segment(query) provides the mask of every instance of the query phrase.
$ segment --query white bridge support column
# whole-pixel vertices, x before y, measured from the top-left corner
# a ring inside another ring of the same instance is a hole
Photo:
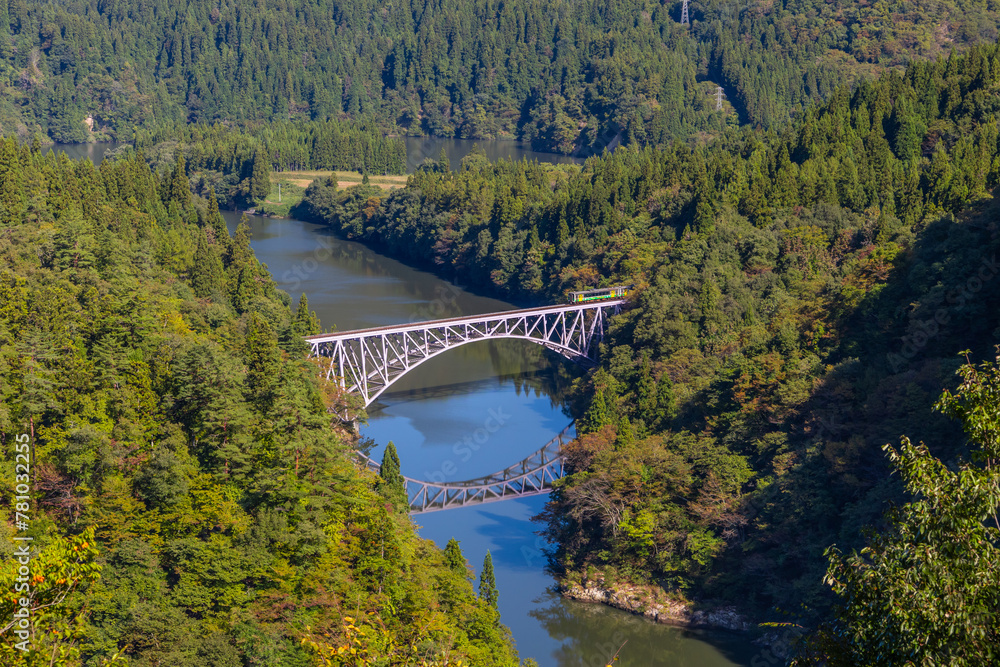
[[[305,339],[311,344],[311,355],[330,358],[327,378],[336,379],[348,392],[361,394],[366,408],[401,377],[425,361],[455,347],[480,340],[507,338],[525,340],[542,345],[575,362],[587,365],[596,364],[596,349],[606,332],[606,315],[618,312],[625,299],[614,299],[597,302],[561,305],[360,330],[310,336]]]

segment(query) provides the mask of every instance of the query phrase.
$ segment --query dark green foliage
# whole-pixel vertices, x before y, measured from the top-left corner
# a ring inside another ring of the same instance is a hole
[[[210,188],[207,194],[207,210],[205,216],[205,226],[211,229],[214,237],[212,240],[219,245],[221,249],[228,253],[228,246],[230,239],[229,233],[224,219],[219,209],[217,197],[214,188]]]
[[[315,311],[310,311],[307,296],[304,292],[300,298],[296,311],[294,319],[294,325],[295,333],[300,337],[305,336],[319,334],[322,328]]]
[[[251,169],[249,195],[248,200],[256,204],[263,202],[270,193],[271,188],[270,181],[270,165],[268,160],[262,154],[259,150],[254,155]]]
[[[175,504],[187,495],[190,486],[187,474],[181,461],[174,453],[167,449],[159,449],[136,479],[136,488],[138,493],[151,508],[167,508]]]
[[[19,220],[23,212],[25,203],[23,178],[19,163],[19,154],[17,141],[13,138],[4,138],[0,147],[0,224],[12,224]]]
[[[186,171],[185,161],[183,157],[179,156],[176,161],[173,169],[168,179],[164,180],[165,189],[163,199],[166,204],[173,202],[177,204],[181,209],[186,209],[190,204],[191,194],[190,183]]]
[[[0,113],[3,126],[45,132],[56,141],[80,142],[95,138],[132,139],[133,128],[194,123],[351,119],[373,121],[386,132],[470,138],[520,138],[540,149],[583,156],[598,155],[617,142],[659,145],[722,131],[739,123],[766,128],[779,127],[813,101],[827,98],[842,82],[956,49],[997,37],[997,9],[987,4],[909,2],[882,9],[860,10],[853,3],[801,0],[775,5],[705,0],[692,9],[692,26],[678,24],[677,5],[641,0],[533,3],[521,0],[498,7],[484,0],[448,4],[411,0],[390,10],[377,1],[312,0],[303,4],[281,0],[249,8],[234,0],[154,0],[140,6],[84,0],[56,3],[27,0],[11,5],[8,18],[0,17],[6,42],[0,50],[3,78]],[[727,102],[716,111],[715,85],[724,87]],[[938,24],[950,26],[946,41],[936,32]]]
[[[225,294],[225,276],[221,258],[218,251],[218,245],[210,245],[206,233],[202,232],[198,235],[198,245],[194,257],[194,263],[192,268],[191,281],[193,289],[197,297],[206,297]],[[218,214],[217,208],[214,213]]]
[[[315,0],[304,4],[284,0],[249,8],[234,0],[155,0],[138,7],[88,0],[58,3],[26,0],[9,9],[9,42],[0,53],[5,74],[0,117],[8,127],[20,122],[59,141],[85,141],[92,137],[130,139],[133,128],[161,124],[305,120],[370,119],[391,132],[472,138],[520,138],[542,149],[589,157],[618,142],[662,145],[703,132],[718,134],[741,121],[755,127],[778,127],[812,101],[826,97],[841,83],[865,71],[905,64],[908,56],[937,56],[942,41],[925,17],[933,15],[950,26],[949,43],[959,48],[996,35],[997,11],[985,5],[911,3],[892,7],[891,19],[882,11],[859,11],[850,3],[799,2],[742,6],[711,0],[694,7],[691,27],[678,24],[677,7],[647,0],[531,3],[520,0],[499,7],[483,0],[444,5],[423,0],[411,0],[389,11],[376,1]],[[714,97],[716,83],[724,87],[728,102],[717,112]]]
[[[240,313],[246,312],[255,299],[274,289],[274,283],[254,256],[250,246],[250,230],[247,217],[244,215],[237,227],[236,232],[228,246],[229,252],[226,262],[226,285],[230,301],[234,309]]]
[[[244,358],[247,369],[246,382],[249,400],[256,405],[262,413],[268,413],[276,397],[277,385],[280,378],[281,356],[276,335],[268,322],[256,313],[251,313],[248,321],[244,348]]]

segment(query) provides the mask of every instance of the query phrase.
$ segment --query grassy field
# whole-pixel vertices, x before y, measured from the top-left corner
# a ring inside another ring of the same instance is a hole
[[[335,173],[339,190],[361,184],[363,176],[357,172],[335,171],[287,171],[285,172],[272,172],[270,177],[271,183],[271,193],[265,201],[257,207],[257,213],[279,217],[289,217],[289,209],[301,201],[304,191],[312,181],[318,178],[326,178]],[[369,184],[387,191],[405,186],[407,175],[369,175]]]

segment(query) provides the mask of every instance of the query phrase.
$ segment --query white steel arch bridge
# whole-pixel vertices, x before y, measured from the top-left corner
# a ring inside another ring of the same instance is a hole
[[[361,396],[366,408],[404,375],[426,361],[454,348],[477,341],[495,339],[519,339],[542,345],[577,363],[587,366],[595,365],[598,345],[605,335],[608,316],[619,312],[626,300],[616,299],[550,306],[317,335],[305,337],[311,348],[311,356],[330,358],[327,377],[338,381],[345,390]],[[439,483],[405,478],[411,513],[418,513],[546,493],[551,489],[551,483],[563,475],[562,445],[570,439],[571,425],[534,454],[502,471],[472,480]],[[378,464],[363,456],[368,466],[377,469]]]
[[[575,362],[586,365],[595,364],[597,345],[605,334],[607,316],[618,312],[625,299],[612,299],[596,302],[559,305],[478,315],[308,336],[312,356],[330,358],[327,379],[337,379],[348,392],[360,394],[366,408],[404,375],[426,361],[456,347],[481,340],[500,339],[520,339],[542,345]]]

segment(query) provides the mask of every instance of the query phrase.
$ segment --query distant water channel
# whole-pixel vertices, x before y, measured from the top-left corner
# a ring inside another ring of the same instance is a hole
[[[583,163],[582,158],[534,151],[528,146],[520,141],[506,140],[479,140],[449,139],[434,137],[403,137],[407,154],[407,172],[411,173],[426,159],[437,160],[443,149],[453,170],[460,166],[461,159],[468,155],[477,145],[491,162],[502,159],[518,160],[525,159],[557,164]]]
[[[88,158],[96,165],[99,165],[104,158],[107,151],[112,151],[122,144],[109,142],[103,143],[75,144],[54,144],[43,147],[43,153],[56,152],[66,153],[67,157],[73,160],[78,160]]]
[[[404,474],[413,477],[473,478],[501,470],[536,451],[569,424],[560,396],[570,370],[530,343],[517,341],[476,342],[441,355],[409,373],[369,411],[369,422],[361,434],[376,441],[372,456],[379,460],[386,443],[392,439],[398,447]],[[601,667],[624,641],[617,667],[728,667],[749,665],[758,651],[741,635],[722,632],[694,632],[658,624],[608,607],[565,600],[551,591],[555,581],[544,573],[543,541],[535,534],[540,526],[530,521],[544,507],[545,495],[415,516],[420,534],[442,546],[455,536],[478,576],[487,549],[494,557],[502,621],[510,627],[522,658],[533,657],[541,667]],[[304,292],[325,326],[342,330],[510,309],[514,304],[474,294],[425,272],[414,269],[353,242],[340,240],[318,225],[298,221],[251,217],[252,245],[279,285],[296,299]],[[454,168],[477,142],[491,159],[506,157],[568,162],[570,158],[533,153],[513,143],[418,139],[426,157],[437,158],[443,146]],[[88,157],[97,165],[115,144],[51,146],[74,159]],[[241,214],[224,212],[230,231],[234,231]],[[419,155],[407,139],[410,157]]]
[[[443,149],[453,169],[458,169],[462,159],[476,147],[481,148],[490,161],[502,159],[518,160],[525,159],[558,164],[583,163],[581,158],[534,151],[521,142],[509,140],[469,140],[432,137],[402,137],[407,153],[407,173],[411,173],[427,159],[438,160]],[[44,152],[62,152],[72,159],[89,158],[96,165],[100,164],[107,151],[113,151],[122,144],[113,142],[83,144],[57,144],[46,146]]]

